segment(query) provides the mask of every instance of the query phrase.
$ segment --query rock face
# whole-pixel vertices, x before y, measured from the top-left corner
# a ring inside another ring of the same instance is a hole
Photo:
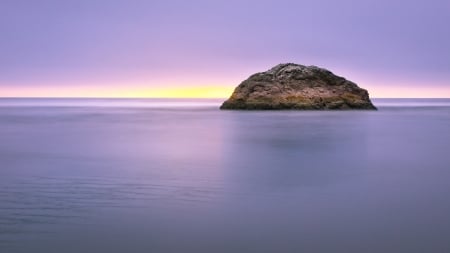
[[[265,72],[254,74],[240,84],[234,91],[230,98],[222,104],[221,109],[249,110],[275,110],[286,109],[309,110],[340,110],[357,109],[376,110],[376,107],[371,103],[367,90],[359,88],[356,84],[341,77],[335,75],[331,72],[325,69],[313,66],[306,66],[289,63],[287,64],[280,64]]]

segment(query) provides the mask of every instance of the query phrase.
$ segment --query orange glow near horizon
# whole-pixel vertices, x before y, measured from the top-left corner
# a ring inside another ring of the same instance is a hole
[[[97,86],[77,86],[41,86],[37,87],[23,86],[0,88],[0,97],[69,97],[102,98],[228,98],[234,90],[234,86],[219,85],[215,86],[180,86],[158,87],[150,87],[123,85],[119,85],[105,86],[101,85]],[[417,85],[413,86],[377,85],[367,85],[363,87],[369,91],[370,97],[375,98],[450,98],[450,87],[440,86],[430,86],[426,87]]]

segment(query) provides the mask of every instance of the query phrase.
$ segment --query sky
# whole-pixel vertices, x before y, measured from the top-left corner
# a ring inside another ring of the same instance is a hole
[[[288,62],[323,67],[368,89],[371,97],[450,97],[450,1],[384,0],[317,0],[313,1],[267,0],[189,0],[73,0],[0,0],[0,96],[29,97],[227,97],[238,84],[254,73],[265,71],[278,64]]]

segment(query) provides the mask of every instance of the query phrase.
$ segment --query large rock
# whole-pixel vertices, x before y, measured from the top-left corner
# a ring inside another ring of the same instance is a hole
[[[221,109],[259,110],[273,109],[326,110],[357,109],[377,110],[371,102],[367,90],[360,88],[354,83],[336,75],[325,69],[313,66],[306,66],[289,63],[287,64],[280,64],[265,72],[254,74],[240,84],[234,91],[230,98],[222,104]]]

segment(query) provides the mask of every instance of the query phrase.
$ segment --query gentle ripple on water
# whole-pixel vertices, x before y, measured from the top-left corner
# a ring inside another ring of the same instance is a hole
[[[99,178],[67,178],[35,177],[24,179],[12,180],[5,184],[0,185],[0,235],[0,245],[8,245],[12,243],[15,234],[46,233],[38,228],[42,225],[49,225],[59,223],[69,224],[71,223],[80,224],[87,222],[98,214],[91,211],[113,208],[149,208],[155,205],[176,205],[181,208],[185,205],[194,205],[198,203],[206,203],[217,200],[224,190],[217,184],[213,187],[202,188],[197,185],[183,185],[176,181],[152,183],[144,180],[109,179]]]

